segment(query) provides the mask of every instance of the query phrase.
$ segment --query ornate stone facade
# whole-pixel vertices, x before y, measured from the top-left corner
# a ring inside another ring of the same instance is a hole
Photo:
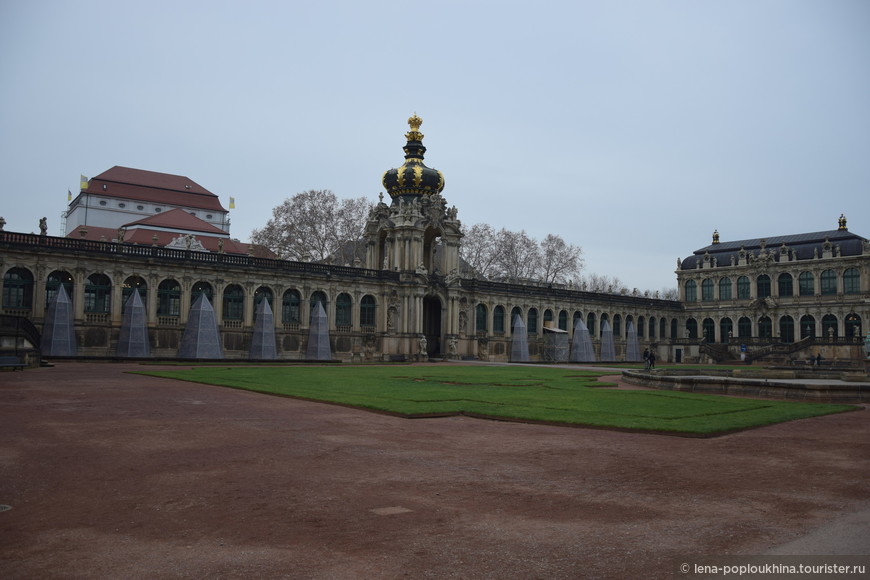
[[[735,337],[759,350],[763,344],[787,342],[782,330],[787,316],[794,321],[796,335],[790,343],[799,342],[808,315],[816,342],[798,345],[806,350],[829,338],[831,347],[849,349],[868,316],[870,247],[865,239],[840,230],[820,240],[719,244],[700,250],[677,264],[681,301],[588,292],[542,284],[514,284],[462,277],[459,266],[462,228],[457,209],[443,197],[444,175],[424,165],[420,118],[412,117],[402,167],[385,172],[383,182],[391,203],[380,200],[371,212],[365,231],[367,243],[365,268],[277,260],[179,242],[171,246],[141,243],[120,237],[114,242],[0,231],[0,272],[3,276],[2,312],[8,328],[41,330],[49,302],[62,283],[72,300],[79,356],[113,357],[116,351],[125,299],[134,290],[142,295],[153,357],[175,358],[192,303],[204,292],[214,307],[225,358],[248,358],[257,304],[266,298],[272,305],[278,359],[305,359],[311,306],[320,301],[326,310],[332,356],[343,361],[443,358],[507,361],[511,351],[511,321],[519,314],[527,330],[530,360],[544,359],[544,327],[558,328],[572,335],[576,320],[586,323],[597,349],[604,321],[614,332],[617,360],[624,359],[629,322],[636,330],[642,347],[656,349],[660,361],[693,360],[724,354],[704,347],[725,342],[732,358],[739,343],[726,340]],[[791,296],[776,287],[767,293],[762,276],[768,276],[773,287],[785,272],[796,281]],[[811,275],[814,292],[805,295],[798,283]],[[831,271],[837,287],[831,293]]]

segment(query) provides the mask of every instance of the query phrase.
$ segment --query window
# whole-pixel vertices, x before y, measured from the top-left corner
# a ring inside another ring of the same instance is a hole
[[[744,276],[740,276],[737,281],[737,299],[750,299],[750,282],[748,277]]]
[[[231,284],[225,288],[223,295],[223,320],[228,321],[239,321],[244,319],[244,292],[241,286],[235,284]]]
[[[656,318],[652,316],[649,320],[649,338],[654,339],[656,338]]]
[[[696,319],[691,318],[686,321],[687,338],[692,339],[698,339],[698,325]]]
[[[800,331],[801,339],[815,337],[815,318],[810,315],[803,315],[800,320]]]
[[[537,334],[538,328],[538,311],[534,308],[530,308],[528,312],[527,327],[527,332],[530,334]]]
[[[111,299],[111,283],[108,277],[103,274],[93,274],[85,281],[84,296],[84,309],[86,313],[107,313],[110,311]]]
[[[713,291],[714,285],[712,279],[706,279],[702,281],[701,289],[702,291],[701,293],[702,301],[713,301]]]
[[[778,281],[778,292],[780,297],[789,297],[793,296],[793,279],[792,275],[787,273],[779,274]]]
[[[639,316],[637,322],[637,335],[639,338],[643,338],[645,334],[645,321],[643,316]]]
[[[558,319],[558,328],[562,330],[568,330],[568,315],[567,311],[563,310],[559,312]]]
[[[143,278],[136,276],[131,276],[126,279],[122,286],[122,308],[126,306],[127,301],[132,294],[134,290],[138,291],[143,304],[147,304],[147,284]]]
[[[860,339],[863,335],[861,323],[861,317],[854,313],[851,313],[845,317],[845,336]]]
[[[137,205],[137,210],[141,211],[144,210],[144,206],[141,205]]]
[[[678,338],[678,323],[676,319],[672,319],[671,322],[671,338],[674,339]]]
[[[207,282],[200,281],[195,284],[192,288],[191,293],[191,303],[194,303],[201,294],[205,294],[210,303],[213,303],[213,290],[210,284]]]
[[[100,206],[107,206],[107,201],[105,200],[100,200],[99,203]]]
[[[325,312],[327,309],[327,299],[325,293],[321,291],[317,291],[311,294],[309,303],[309,307],[312,311],[318,302],[320,302]]]
[[[53,271],[48,277],[46,283],[46,307],[52,303],[58,291],[58,287],[62,284],[69,298],[72,299],[73,287],[73,278],[68,272],[62,271]]]
[[[813,276],[811,272],[806,271],[799,274],[799,296],[810,296],[814,295],[814,280]]]
[[[831,314],[828,314],[822,317],[822,338],[836,338],[838,335],[838,322],[837,317]]]
[[[789,316],[784,316],[780,319],[779,326],[780,341],[784,343],[790,343],[794,342],[794,320]]]
[[[33,300],[33,276],[31,272],[24,268],[15,267],[8,270],[4,276],[2,302],[3,308],[20,309],[31,309]]]
[[[697,302],[697,291],[696,282],[693,280],[688,280],[685,285],[685,302]]]
[[[757,291],[757,298],[765,298],[771,296],[771,279],[766,273],[757,277],[756,281]]]
[[[261,303],[265,299],[269,303],[270,310],[274,311],[273,306],[273,293],[271,289],[265,286],[261,286],[255,291],[254,296],[253,313],[255,318],[258,309]]]
[[[499,305],[494,308],[493,323],[493,332],[497,334],[503,334],[505,330],[505,323],[504,319],[505,313],[504,306]]]
[[[157,316],[176,317],[180,315],[181,291],[181,287],[177,281],[173,279],[165,279],[158,285],[157,294]]]
[[[845,269],[843,276],[844,286],[844,294],[858,294],[861,292],[860,283],[860,275],[858,269],[854,268]]]
[[[770,318],[766,316],[764,316],[759,319],[758,324],[758,329],[759,337],[769,339],[773,337],[773,333],[772,322]]]
[[[829,269],[822,272],[820,278],[820,287],[822,295],[833,295],[837,293],[837,278],[836,273],[832,270]]]
[[[126,204],[122,202],[118,204],[118,207],[121,208],[125,208],[126,206]]]
[[[544,325],[547,326],[547,323],[553,321],[553,313],[550,309],[546,309],[544,313]]]
[[[349,294],[343,293],[336,298],[335,306],[336,310],[335,317],[335,322],[336,326],[352,326],[352,300]]]
[[[575,311],[572,318],[572,325],[571,327],[572,331],[576,328],[577,324],[578,321],[582,321],[582,313],[577,311]]]
[[[730,278],[726,277],[719,280],[719,300],[730,300],[732,297],[732,282]]]
[[[617,314],[613,316],[613,333],[614,337],[620,337],[622,332],[621,324],[622,322],[621,315]]]
[[[705,318],[702,323],[703,335],[703,340],[706,342],[711,342],[711,343],[715,341],[715,325],[714,321],[710,318]]]
[[[518,318],[521,322],[523,319],[522,310],[518,307],[514,307],[511,312],[510,319],[511,331],[512,335],[514,331],[514,326],[515,326]]]
[[[586,325],[588,330],[591,337],[595,336],[596,317],[594,313],[590,312],[587,316]]]
[[[750,338],[752,335],[752,329],[751,320],[747,317],[741,317],[738,321],[738,338]]]
[[[366,295],[362,297],[360,304],[360,327],[376,327],[376,302],[374,297],[370,295]]]
[[[300,313],[301,297],[299,292],[294,289],[288,289],[284,294],[282,300],[282,323],[291,324],[300,324]]]
[[[483,304],[478,304],[475,309],[475,329],[477,333],[487,333],[487,307]]]
[[[730,318],[726,317],[720,321],[720,341],[726,344],[733,335],[733,322]]]

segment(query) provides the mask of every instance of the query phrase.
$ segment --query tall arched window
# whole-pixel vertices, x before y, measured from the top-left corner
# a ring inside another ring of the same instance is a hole
[[[111,304],[111,283],[109,278],[104,274],[95,273],[89,276],[85,282],[84,293],[84,309],[86,313],[109,313]]]
[[[374,297],[370,295],[366,295],[362,297],[360,304],[360,324],[361,328],[372,328],[376,326],[376,301]]]
[[[282,323],[287,324],[300,324],[300,315],[301,295],[296,289],[289,289],[284,292],[282,299]]]
[[[191,293],[191,304],[196,301],[196,300],[200,295],[205,294],[211,303],[213,303],[213,289],[210,283],[202,281],[199,281],[192,286]]]
[[[701,289],[702,301],[711,301],[714,299],[713,294],[714,284],[712,279],[704,279],[701,285]]]
[[[575,311],[572,318],[571,329],[573,333],[573,329],[576,327],[578,319],[579,320],[583,320],[582,313],[578,311]]]
[[[794,343],[794,321],[791,316],[786,315],[779,319],[779,331],[780,341],[784,343]]]
[[[309,305],[309,309],[313,309],[319,301],[325,312],[328,312],[327,306],[328,306],[327,298],[325,293],[321,291],[316,291],[311,294]]]
[[[685,302],[697,302],[697,286],[695,280],[690,280],[685,283]]]
[[[780,297],[789,297],[793,296],[793,278],[791,274],[787,273],[781,273],[778,278],[778,293]]]
[[[657,321],[655,317],[650,317],[649,322],[649,338],[654,339],[656,338],[656,327]]]
[[[346,293],[342,293],[337,296],[335,304],[335,323],[337,327],[352,327],[352,300],[350,295]]]
[[[858,294],[861,292],[860,283],[860,275],[857,268],[849,268],[845,270],[843,275],[844,289],[844,294]]]
[[[241,321],[244,317],[244,291],[240,285],[236,284],[230,284],[224,289],[222,307],[222,317],[224,321]]]
[[[769,339],[773,337],[773,331],[772,320],[767,316],[762,316],[758,321],[758,333],[760,338]]]
[[[814,287],[814,280],[813,275],[810,271],[805,271],[800,273],[799,278],[799,296],[811,296],[815,294]]]
[[[544,326],[547,326],[547,323],[549,323],[553,321],[553,313],[550,309],[546,309],[544,312]]]
[[[264,286],[260,286],[254,293],[253,310],[253,315],[256,316],[257,309],[260,307],[260,303],[265,299],[268,303],[270,308],[274,313],[274,298],[272,290],[268,287]]]
[[[849,313],[845,319],[845,333],[846,337],[850,337],[859,341],[863,335],[861,320],[861,317],[854,313]]]
[[[7,271],[4,275],[3,286],[2,307],[12,309],[31,309],[33,304],[33,284],[34,280],[33,275],[27,268],[15,267]]]
[[[175,279],[165,279],[158,284],[157,295],[157,315],[164,317],[176,317],[180,316],[181,306],[181,286]]]
[[[589,312],[587,316],[586,325],[590,335],[590,337],[596,336],[595,331],[596,333],[596,318],[595,313]]]
[[[719,300],[730,300],[732,297],[732,280],[728,277],[724,277],[719,280]]]
[[[726,344],[733,335],[733,322],[730,318],[726,317],[720,320],[720,341]]]
[[[510,322],[511,333],[513,334],[517,318],[521,321],[523,320],[523,315],[522,311],[520,307],[517,306],[512,308],[509,324]]]
[[[747,317],[742,317],[738,319],[738,338],[751,338],[752,334],[752,329],[751,320]]]
[[[834,338],[838,337],[838,320],[836,316],[831,314],[823,315],[822,322],[822,337],[827,338]]]
[[[528,312],[527,323],[527,334],[538,334],[538,312],[536,308],[530,308]]]
[[[487,333],[487,315],[488,314],[486,304],[478,303],[475,309],[475,331],[478,333]]]
[[[672,319],[670,324],[671,330],[671,338],[674,339],[678,338],[678,323],[676,319]]]
[[[715,342],[715,325],[714,321],[710,318],[705,318],[702,322],[703,335],[702,339],[706,342]]]
[[[691,318],[686,321],[687,338],[692,339],[698,339],[698,326],[697,321],[693,318]]]
[[[503,306],[498,305],[494,308],[493,321],[493,332],[496,334],[504,334],[505,330],[505,310]]]
[[[138,292],[143,303],[147,308],[147,284],[145,280],[138,276],[129,276],[124,282],[122,286],[122,308],[126,305],[129,297],[133,293],[134,289]]]
[[[837,293],[837,276],[834,270],[829,269],[822,272],[820,278],[820,289],[822,295],[833,295]]]
[[[742,300],[750,298],[750,281],[748,277],[744,276],[740,276],[737,281],[737,298]]]
[[[816,324],[814,316],[809,315],[803,315],[800,320],[800,333],[801,339],[815,337],[816,333],[816,329],[815,328]]]
[[[622,337],[622,318],[618,313],[613,316],[612,328],[613,326],[613,334],[614,338]]]
[[[771,280],[768,274],[763,274],[758,276],[756,280],[757,294],[757,298],[765,298],[771,296]]]
[[[568,313],[564,310],[560,310],[558,317],[558,328],[567,331],[568,329]]]
[[[645,335],[645,320],[643,316],[639,316],[637,320],[637,336],[642,339]]]
[[[60,285],[62,284],[69,298],[72,299],[73,293],[73,278],[67,271],[55,271],[48,275],[46,282],[46,292],[45,301],[46,307],[52,303]]]

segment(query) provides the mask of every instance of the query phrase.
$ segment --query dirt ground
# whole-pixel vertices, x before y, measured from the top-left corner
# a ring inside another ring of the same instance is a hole
[[[855,534],[855,514],[867,514],[870,507],[870,412],[866,410],[804,420],[708,439],[699,439],[480,420],[463,417],[411,420],[346,408],[196,384],[124,374],[142,367],[133,364],[63,363],[52,368],[0,373],[0,505],[11,507],[0,513],[0,578],[310,578],[314,579],[459,578],[671,578],[676,562],[689,555],[762,554],[793,545],[806,553],[870,553],[866,516]],[[827,545],[813,541],[817,530],[825,530]],[[848,534],[837,525],[851,517]]]

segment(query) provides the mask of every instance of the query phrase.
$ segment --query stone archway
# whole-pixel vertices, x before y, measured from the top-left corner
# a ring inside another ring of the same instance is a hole
[[[427,341],[427,354],[431,357],[443,354],[442,311],[442,301],[436,296],[427,296],[423,298],[423,333],[426,337]]]

